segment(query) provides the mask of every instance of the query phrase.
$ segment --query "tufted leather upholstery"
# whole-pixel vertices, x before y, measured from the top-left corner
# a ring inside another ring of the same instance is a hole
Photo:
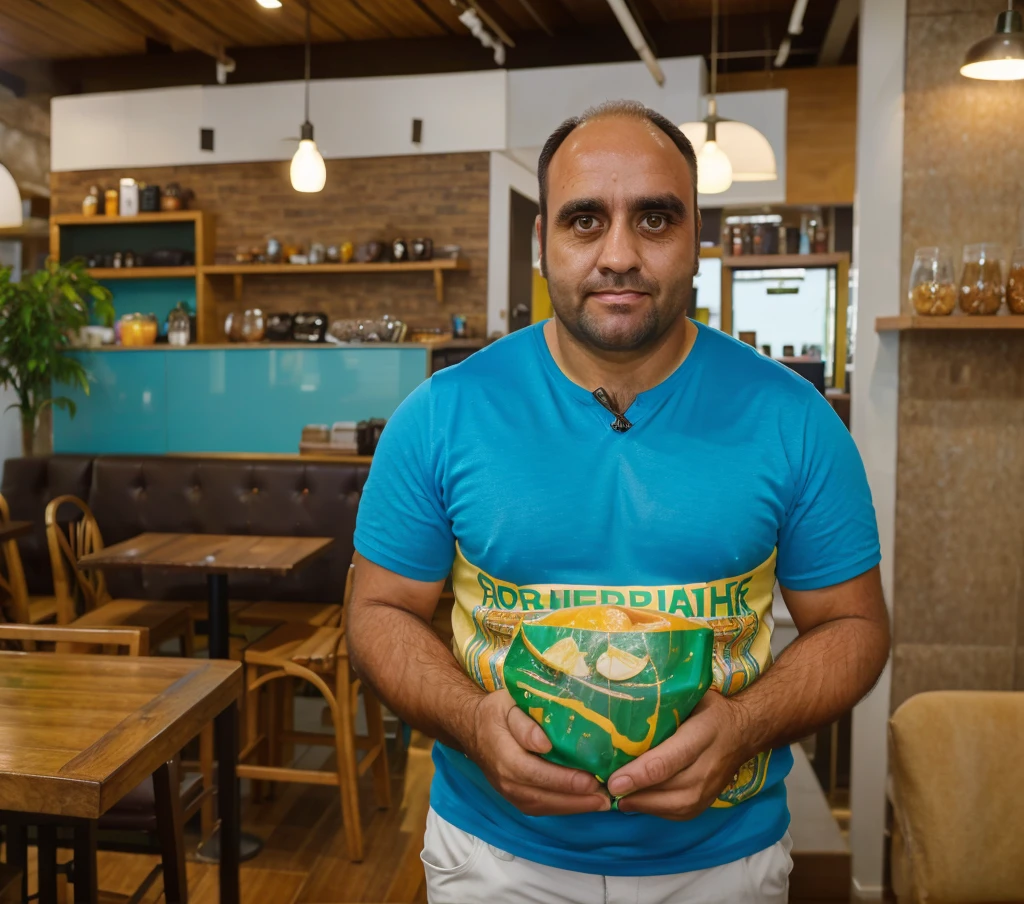
[[[61,493],[71,493],[86,500],[97,518],[105,544],[110,545],[146,531],[315,536],[333,537],[335,544],[291,577],[231,576],[229,590],[232,599],[263,599],[341,602],[352,553],[356,511],[369,468],[363,465],[301,460],[184,458],[153,456],[54,456],[7,460],[0,489],[10,505],[12,519],[33,521],[36,532],[19,543],[31,594],[53,593],[43,520],[46,502]],[[148,570],[107,572],[109,590],[114,597],[158,599],[206,599],[203,577]]]

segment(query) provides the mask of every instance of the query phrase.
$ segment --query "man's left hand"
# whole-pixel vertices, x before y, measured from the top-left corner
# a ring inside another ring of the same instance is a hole
[[[615,772],[608,780],[608,790],[614,796],[628,795],[619,800],[618,810],[625,812],[642,812],[673,820],[692,819],[707,809],[734,777],[739,769],[753,754],[748,751],[749,738],[745,737],[742,707],[711,689],[674,735]]]

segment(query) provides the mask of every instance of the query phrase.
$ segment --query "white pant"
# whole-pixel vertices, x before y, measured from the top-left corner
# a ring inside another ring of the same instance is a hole
[[[428,815],[422,858],[426,875],[429,904],[613,904],[785,904],[788,898],[791,840],[788,834],[777,844],[751,856],[717,867],[672,875],[633,877],[605,876],[569,871],[542,865],[513,856],[453,826],[431,809]]]

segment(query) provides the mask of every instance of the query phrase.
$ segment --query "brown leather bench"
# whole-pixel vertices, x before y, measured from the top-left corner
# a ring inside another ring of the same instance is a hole
[[[325,602],[341,602],[353,549],[353,536],[359,500],[370,466],[321,460],[142,456],[51,456],[9,459],[4,466],[0,492],[9,503],[12,519],[32,521],[35,531],[18,542],[31,595],[53,593],[44,522],[45,504],[65,492],[84,499],[95,514],[106,545],[120,542],[145,531],[168,532],[247,534],[332,537],[335,541],[327,552],[289,578],[256,576],[231,578],[232,599]],[[137,571],[111,571],[107,577],[112,597],[176,600],[205,599],[206,589],[203,578],[141,569]]]

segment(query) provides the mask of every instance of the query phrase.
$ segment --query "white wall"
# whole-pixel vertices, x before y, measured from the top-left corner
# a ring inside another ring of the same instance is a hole
[[[875,317],[899,313],[903,142],[903,99],[905,48],[906,0],[862,0],[860,16],[858,87],[857,158],[854,241],[856,317],[856,358],[852,386],[851,428],[865,464],[878,519],[882,556],[882,582],[887,600],[892,604],[896,473],[898,382],[898,334],[879,335],[874,329]],[[873,692],[853,712],[850,843],[855,896],[865,899],[880,899],[882,890],[888,719],[890,700],[890,674],[888,666]]]
[[[17,402],[17,397],[13,390],[0,386],[0,469],[7,458],[21,456],[21,434],[20,413],[15,409],[8,410],[11,405]],[[0,269],[11,268],[11,278],[15,283],[21,279],[21,258],[22,246],[20,241],[0,241]]]
[[[290,159],[304,115],[301,81],[234,86],[191,87],[59,97],[52,100],[51,169],[58,171],[135,166],[215,163]],[[488,150],[506,148],[506,71],[381,78],[317,80],[311,84],[310,116],[321,153],[327,158],[339,158]],[[214,151],[200,151],[199,131],[202,127],[215,129]],[[418,146],[411,141],[413,117],[423,119],[422,141]]]
[[[490,153],[489,229],[488,238],[488,280],[487,327],[488,333],[508,331],[508,301],[510,218],[510,191],[514,190],[533,201],[538,201],[538,185],[536,175],[519,163],[502,153]]]
[[[9,406],[17,402],[17,397],[13,391],[0,386],[0,469],[7,458],[17,457],[21,455],[21,428],[19,412],[15,409],[8,410]]]
[[[663,59],[659,61],[665,74],[665,84],[659,87],[642,62],[540,68],[511,71],[508,80],[508,148],[540,148],[551,132],[565,119],[582,113],[586,108],[608,100],[624,99],[637,100],[665,115],[674,122],[683,122],[694,118],[706,78],[706,71],[701,57]]]

